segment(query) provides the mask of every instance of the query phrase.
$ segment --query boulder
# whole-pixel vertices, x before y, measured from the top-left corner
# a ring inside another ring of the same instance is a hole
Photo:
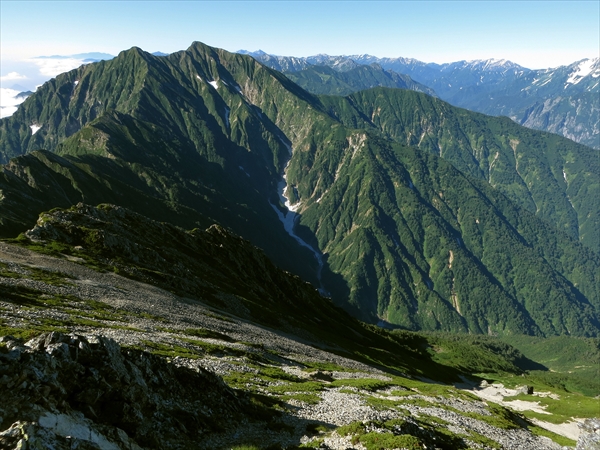
[[[600,418],[590,418],[592,419],[587,419],[583,422],[579,424],[580,431],[580,435],[577,443],[576,450],[600,450]]]

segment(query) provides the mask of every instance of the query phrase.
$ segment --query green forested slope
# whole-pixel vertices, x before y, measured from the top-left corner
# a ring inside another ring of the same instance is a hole
[[[2,121],[0,145],[6,155],[42,148],[58,153],[62,158],[34,153],[14,160],[6,166],[3,182],[3,236],[32,226],[39,212],[55,206],[68,206],[79,201],[112,202],[132,207],[156,219],[171,221],[189,228],[214,222],[225,224],[265,249],[277,263],[314,281],[314,261],[309,251],[297,247],[294,240],[283,230],[269,202],[278,202],[275,188],[284,159],[289,157],[285,137],[261,111],[247,101],[229,72],[215,62],[220,58],[214,49],[198,44],[188,51],[173,55],[176,65],[135,48],[120,54],[115,60],[86,66],[60,76],[44,85],[32,101],[23,106],[14,116]],[[247,84],[249,92],[267,90],[274,95],[278,86],[285,96],[286,90],[277,77],[297,91],[302,91],[280,74],[260,67],[266,74],[257,76],[260,88]],[[27,125],[30,121],[41,124],[41,129],[33,136]],[[248,62],[249,66],[259,66],[250,58],[230,55]],[[15,144],[20,135],[11,129],[19,129],[27,135]],[[77,101],[66,88],[77,88]],[[269,89],[261,83],[276,83],[276,88]],[[208,83],[217,80],[217,89]]]
[[[7,159],[15,155],[0,176],[0,232],[9,237],[32,226],[39,212],[80,202],[120,204],[153,218],[191,228],[216,222],[233,230],[265,250],[277,264],[317,283],[316,263],[309,250],[298,245],[284,230],[273,208],[283,211],[277,190],[285,168],[288,182],[287,195],[301,214],[297,232],[324,255],[323,285],[338,303],[368,321],[384,320],[405,327],[486,333],[551,335],[558,334],[595,335],[598,331],[598,256],[577,241],[572,209],[566,209],[557,229],[527,211],[526,197],[537,180],[535,168],[513,183],[490,183],[481,173],[485,165],[463,144],[477,142],[481,150],[507,159],[508,180],[514,178],[509,165],[512,146],[520,167],[527,166],[519,142],[538,142],[541,154],[563,158],[543,134],[515,126],[507,136],[502,134],[503,119],[488,122],[501,133],[483,133],[486,117],[479,128],[467,120],[452,119],[453,133],[442,126],[439,132],[450,150],[442,155],[396,144],[401,128],[411,131],[413,124],[399,116],[378,97],[389,90],[374,90],[344,99],[314,97],[282,75],[247,57],[195,43],[188,50],[157,58],[134,47],[111,61],[84,66],[46,83],[9,118],[0,121],[0,152]],[[564,156],[569,189],[579,189],[571,200],[592,210],[594,185],[587,183],[584,169],[576,148]],[[439,101],[438,118],[430,111],[416,122],[431,128],[454,110]],[[379,122],[367,110],[368,97],[375,94],[373,109],[387,119]],[[487,173],[492,180],[502,179],[502,172],[494,167]],[[403,102],[396,90],[390,90],[389,102]],[[434,102],[429,97],[416,95],[415,102]],[[30,123],[42,127],[32,136]],[[290,147],[294,152],[286,170]]]
[[[593,334],[598,327],[594,314],[594,309],[586,298],[597,306],[596,289],[598,261],[597,255],[513,204],[484,183],[465,176],[444,160],[433,155],[393,144],[363,133],[309,152],[298,151],[288,170],[288,180],[296,185],[300,198],[307,201],[300,223],[315,234],[333,272],[343,274],[349,285],[340,287],[354,309],[365,318],[372,320],[376,317],[411,328],[474,330],[478,332],[564,334],[583,327]]]
[[[360,128],[375,128],[385,136],[404,144],[434,153],[449,161],[462,172],[484,180],[518,204],[574,237],[598,253],[600,249],[600,221],[597,213],[600,209],[600,169],[597,153],[592,149],[552,134],[525,129],[507,118],[491,117],[454,107],[440,100],[415,92],[377,88],[356,93],[344,98],[323,96],[322,101],[332,116],[349,126]]]

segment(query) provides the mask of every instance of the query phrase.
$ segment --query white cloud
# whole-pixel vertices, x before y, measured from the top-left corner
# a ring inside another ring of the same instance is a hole
[[[6,75],[0,77],[0,82],[19,80],[27,79],[28,77],[24,75],[22,75],[17,72],[11,72]]]
[[[53,77],[61,73],[67,72],[84,64],[84,60],[82,59],[58,57],[58,58],[47,57],[43,58],[33,58],[29,60],[38,66],[40,73],[45,76]]]
[[[8,117],[12,115],[17,109],[18,105],[24,101],[26,97],[25,95],[20,95],[19,91],[12,89],[0,88],[0,118]]]

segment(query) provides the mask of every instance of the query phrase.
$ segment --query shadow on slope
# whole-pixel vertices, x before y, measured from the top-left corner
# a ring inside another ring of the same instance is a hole
[[[84,259],[91,265],[158,286],[182,296],[198,300],[249,321],[289,334],[335,353],[384,368],[398,374],[404,373],[445,381],[456,381],[464,369],[441,364],[432,359],[428,338],[424,335],[401,331],[391,333],[375,326],[362,323],[352,318],[328,299],[320,296],[316,289],[296,276],[278,269],[261,251],[243,239],[216,225],[204,230],[186,231],[171,224],[156,222],[124,208],[111,205],[89,206],[80,204],[67,210],[57,209],[41,215],[37,226],[18,238],[16,242],[29,248],[58,256],[71,255]],[[505,369],[517,373],[522,371],[517,365],[509,363]]]

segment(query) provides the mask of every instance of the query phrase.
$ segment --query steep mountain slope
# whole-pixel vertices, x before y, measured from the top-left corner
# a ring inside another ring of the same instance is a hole
[[[497,89],[491,93],[488,101],[465,106],[488,114],[509,116],[518,123],[531,128],[549,131],[566,137],[596,149],[600,149],[600,104],[598,100],[600,93],[600,58],[581,60],[570,65],[552,69],[538,70],[523,74],[508,86]]]
[[[369,321],[386,320],[401,327],[496,333],[597,335],[598,329],[597,308],[598,256],[573,239],[519,208],[484,182],[464,174],[438,156],[392,143],[371,123],[372,132],[357,129],[366,119],[358,107],[311,95],[282,75],[248,57],[194,43],[188,50],[157,58],[134,47],[113,60],[87,66],[60,76],[44,85],[11,117],[0,122],[0,149],[5,158],[45,148],[10,160],[0,179],[0,209],[5,237],[30,228],[38,212],[83,201],[90,203],[112,202],[162,221],[168,221],[189,228],[220,223],[259,246],[278,264],[329,290],[337,303]],[[544,151],[555,152],[540,134],[515,127],[510,139],[525,140],[523,133],[532,133]],[[291,228],[293,216],[284,203],[301,215],[295,233]],[[457,128],[451,138],[456,140],[465,133]],[[480,170],[465,164],[466,174]],[[354,114],[361,122],[347,122]],[[287,231],[278,219],[287,220]],[[470,139],[486,138],[474,133]]]
[[[166,219],[192,228],[198,220],[203,226],[213,222],[225,223],[267,250],[278,263],[312,280],[310,271],[301,267],[314,264],[308,251],[296,248],[295,242],[279,225],[269,200],[277,204],[276,186],[283,161],[290,156],[285,135],[238,91],[239,87],[219,61],[216,51],[200,44],[187,51],[165,57],[155,57],[135,48],[110,61],[88,65],[62,75],[46,83],[26,105],[0,124],[0,149],[4,158],[41,148],[61,154],[66,159],[33,154],[8,166],[6,174],[15,185],[15,189],[5,189],[6,201],[17,207],[7,216],[27,217],[30,225],[40,211],[55,206],[68,206],[79,201],[114,201],[118,195],[120,204],[135,207],[154,218]],[[285,95],[286,85],[300,92],[299,88],[277,73],[265,69],[265,74],[252,89],[277,94],[278,88]],[[24,175],[20,165],[36,164],[42,159],[41,164],[51,168],[29,174],[37,180],[16,178],[10,174]],[[25,192],[30,192],[36,189],[37,206],[30,211],[18,207]],[[36,122],[40,128],[34,135],[28,124]],[[153,199],[158,199],[158,207],[154,210]],[[219,70],[226,75],[227,81],[219,75]],[[267,88],[273,80],[276,86]],[[176,66],[168,59],[175,58]]]
[[[468,329],[486,333],[569,333],[582,326],[594,335],[598,327],[596,314],[586,298],[599,306],[594,287],[597,279],[598,255],[517,207],[484,183],[465,176],[439,157],[383,141],[367,134],[337,140],[336,146],[318,147],[312,152],[300,147],[288,170],[288,182],[296,187],[302,215],[299,222],[315,234],[333,272],[343,274],[349,289],[343,293],[363,318],[374,321],[375,317],[410,328],[462,330]],[[570,315],[576,310],[585,311],[589,321]],[[562,306],[547,303],[548,298],[565,300]],[[585,276],[574,275],[584,270]],[[478,308],[485,304],[485,312]]]
[[[600,58],[586,59],[555,68],[532,70],[524,68],[506,60],[464,61],[436,66],[411,60],[355,56],[350,58],[357,63],[366,64],[376,63],[387,69],[406,74],[435,90],[441,98],[457,106],[496,116],[504,115],[529,128],[547,131],[561,135],[587,146],[600,149],[600,122],[598,97],[600,93]]]
[[[550,134],[530,132],[508,120],[490,117],[453,107],[438,99],[412,92],[380,88],[356,93],[344,99],[333,97],[323,98],[323,103],[333,116],[348,126],[363,128],[374,128],[402,144],[413,146],[441,156],[463,172],[486,181],[513,201],[577,239],[596,252],[600,252],[600,224],[596,211],[600,210],[600,168],[596,151]]]

